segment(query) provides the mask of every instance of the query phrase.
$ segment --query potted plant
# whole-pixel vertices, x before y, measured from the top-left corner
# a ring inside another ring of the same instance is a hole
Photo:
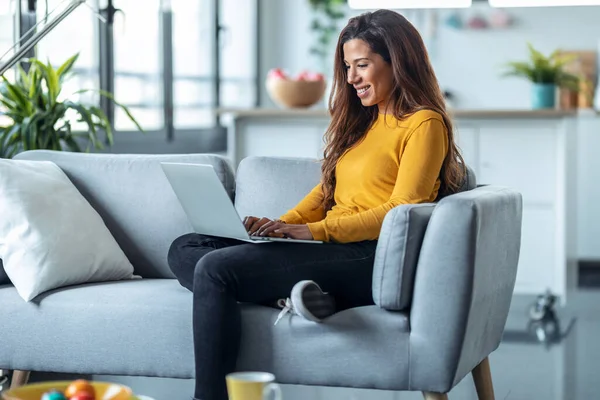
[[[547,57],[528,43],[529,55],[529,60],[524,62],[509,62],[507,70],[502,76],[515,76],[525,78],[532,82],[532,91],[531,95],[532,107],[535,109],[554,108],[556,103],[556,91],[557,87],[567,88],[574,91],[578,91],[580,82],[579,77],[566,71],[564,67],[573,60],[573,57],[562,55],[558,49]]]
[[[113,142],[113,133],[109,122],[104,112],[99,107],[82,103],[62,96],[63,83],[69,76],[78,57],[78,53],[56,69],[49,62],[45,64],[36,58],[27,60],[29,67],[27,73],[20,64],[17,68],[17,76],[13,83],[2,75],[0,83],[0,117],[7,122],[4,126],[0,119],[0,158],[10,158],[22,151],[38,149],[67,150],[78,152],[104,148],[103,139],[111,146]],[[139,130],[144,131],[127,108],[115,101],[111,94],[101,90],[84,89],[76,92],[72,95],[93,91],[112,100],[117,106],[122,108]],[[74,122],[84,122],[87,130],[82,132],[74,131],[73,126]]]
[[[327,107],[331,92],[332,87],[333,65],[333,55],[337,37],[339,33],[339,23],[345,16],[345,11],[348,0],[308,0],[312,11],[312,18],[310,28],[313,33],[315,38],[310,50],[310,54],[316,58],[317,64],[317,69],[325,76],[326,86],[324,97],[326,107]]]
[[[313,12],[311,24],[311,29],[316,36],[316,42],[311,46],[310,50],[311,54],[317,57],[321,65],[322,73],[327,74],[331,73],[327,67],[329,60],[332,56],[331,52],[332,42],[336,37],[339,32],[338,25],[339,21],[345,17],[344,8],[348,0],[309,0],[310,5]]]

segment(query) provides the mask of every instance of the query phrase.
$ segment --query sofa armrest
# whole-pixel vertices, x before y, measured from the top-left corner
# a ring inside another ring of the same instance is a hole
[[[436,392],[447,392],[487,356],[498,347],[506,323],[515,283],[521,242],[522,202],[521,194],[510,189],[496,186],[485,186],[467,192],[455,194],[440,201],[433,213],[424,237],[416,272],[410,319],[411,327],[410,350],[410,388]]]
[[[375,256],[372,287],[373,299],[376,305],[387,310],[403,310],[409,308],[412,295],[415,273],[423,239],[431,216],[436,204],[431,203],[399,205],[386,214],[380,233]]]

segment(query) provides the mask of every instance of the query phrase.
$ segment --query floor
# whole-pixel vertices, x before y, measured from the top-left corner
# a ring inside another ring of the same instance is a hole
[[[527,310],[534,299],[530,297],[514,297],[502,344],[490,358],[496,395],[496,399],[531,400],[584,400],[600,399],[600,308],[600,288],[587,288],[583,284],[579,290],[568,297],[566,306],[557,308],[557,320],[546,323],[545,330],[538,326],[528,326]],[[422,399],[420,393],[362,390],[284,385],[283,390],[284,400],[399,400]],[[130,386],[138,393],[153,397],[157,400],[190,399],[194,381],[180,380],[138,378],[111,376],[99,376],[94,379],[121,382]],[[475,400],[476,396],[472,380],[468,376],[448,395],[451,400]],[[37,375],[36,380],[57,379],[65,376]]]

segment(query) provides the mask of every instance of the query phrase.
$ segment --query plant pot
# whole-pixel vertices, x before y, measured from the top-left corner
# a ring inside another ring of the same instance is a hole
[[[531,96],[532,104],[532,109],[542,109],[555,108],[556,102],[556,84],[551,84],[533,83]]]

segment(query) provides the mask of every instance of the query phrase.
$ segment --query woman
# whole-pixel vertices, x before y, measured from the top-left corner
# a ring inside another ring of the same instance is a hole
[[[340,35],[335,55],[333,93],[330,102],[331,123],[326,133],[327,142],[320,183],[295,207],[277,220],[247,216],[244,223],[250,234],[325,241],[320,245],[280,242],[257,245],[195,234],[186,235],[176,239],[169,252],[169,262],[180,283],[193,292],[193,321],[196,368],[196,398],[202,400],[226,400],[225,375],[235,369],[241,335],[239,302],[267,304],[287,297],[292,289],[292,305],[296,312],[311,320],[318,321],[334,312],[330,296],[321,292],[321,288],[334,297],[338,309],[372,304],[371,284],[375,250],[381,226],[387,212],[401,204],[430,202],[459,188],[463,178],[462,160],[454,140],[450,120],[445,110],[444,100],[419,33],[404,17],[392,11],[381,10],[351,19]]]

